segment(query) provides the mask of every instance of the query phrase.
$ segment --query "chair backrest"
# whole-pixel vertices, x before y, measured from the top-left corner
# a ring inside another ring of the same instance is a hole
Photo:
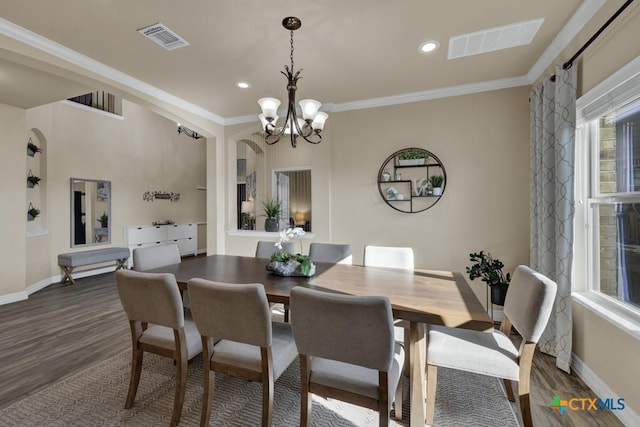
[[[536,343],[545,329],[551,313],[556,295],[557,285],[554,281],[524,265],[520,265],[516,269],[509,286],[504,306],[504,313],[524,340]]]
[[[394,334],[391,304],[385,296],[355,296],[330,293],[300,287],[296,287],[291,291],[290,304],[293,334],[299,353],[309,356],[315,356],[357,365],[386,372],[390,369],[394,352]]]
[[[351,245],[347,244],[312,243],[310,245],[309,254],[311,261],[316,262],[339,263],[352,264],[352,252]]]
[[[179,288],[174,275],[167,273],[146,273],[123,269],[119,269],[115,274],[117,290],[126,315],[130,320],[160,325],[176,329],[184,327],[184,319],[183,306]]]
[[[409,247],[391,247],[367,245],[364,251],[364,265],[367,266],[414,270],[414,256],[413,249]]]
[[[153,269],[168,265],[176,264],[181,262],[180,252],[177,244],[173,243],[159,245],[141,248],[137,248],[133,250],[133,269],[137,271],[144,271]]]
[[[279,249],[275,246],[275,242],[267,241],[258,241],[256,248],[255,258],[263,258],[267,259],[272,257],[271,256]],[[283,242],[282,245],[283,250],[291,254],[296,254],[295,245],[293,242]]]
[[[232,284],[216,282],[196,278],[188,281],[188,291],[190,295],[191,311],[194,321],[201,335],[218,339],[224,339],[268,348],[272,343],[272,331],[269,305],[263,285],[258,283],[252,284]]]

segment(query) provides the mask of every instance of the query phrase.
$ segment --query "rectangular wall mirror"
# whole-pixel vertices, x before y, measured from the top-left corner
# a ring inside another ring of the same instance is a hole
[[[71,220],[71,247],[107,244],[111,243],[111,181],[71,178],[70,182]]]

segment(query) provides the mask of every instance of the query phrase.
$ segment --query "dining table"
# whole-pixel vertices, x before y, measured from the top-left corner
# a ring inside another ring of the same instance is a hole
[[[289,304],[290,290],[297,286],[351,295],[384,296],[390,300],[394,318],[409,321],[410,387],[410,426],[423,426],[426,422],[426,377],[427,325],[436,325],[485,331],[493,331],[493,322],[464,277],[458,272],[432,270],[402,270],[345,264],[316,263],[316,273],[311,277],[280,276],[266,270],[267,259],[229,255],[211,255],[186,260],[180,263],[161,267],[149,272],[173,273],[181,290],[186,290],[189,279],[198,278],[219,282],[243,284],[248,283],[261,283],[264,287],[268,300],[273,303]]]

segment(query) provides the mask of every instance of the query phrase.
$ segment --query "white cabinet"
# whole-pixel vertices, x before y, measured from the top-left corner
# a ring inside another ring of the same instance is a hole
[[[184,224],[136,226],[125,227],[124,232],[124,241],[131,251],[131,256],[128,262],[128,267],[132,267],[133,249],[174,242],[178,245],[181,256],[192,255],[197,255],[197,226],[194,222]]]

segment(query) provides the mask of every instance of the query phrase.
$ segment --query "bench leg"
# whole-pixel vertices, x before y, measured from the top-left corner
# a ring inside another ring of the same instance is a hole
[[[73,270],[73,267],[63,266],[62,265],[62,270],[64,274],[64,276],[61,281],[60,283],[63,284],[68,280],[70,281],[70,284],[75,284],[75,282],[71,274]]]
[[[117,262],[116,270],[122,269],[127,267],[126,266],[126,265],[128,258],[120,258],[122,259],[118,259]]]

